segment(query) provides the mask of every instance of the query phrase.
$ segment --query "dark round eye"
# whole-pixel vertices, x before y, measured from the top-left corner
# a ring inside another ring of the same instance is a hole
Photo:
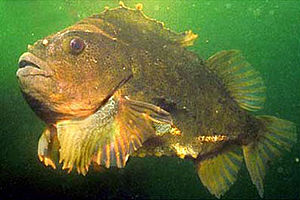
[[[75,38],[71,40],[70,43],[70,53],[77,55],[78,54],[82,52],[85,47],[85,45],[84,41],[79,38]]]

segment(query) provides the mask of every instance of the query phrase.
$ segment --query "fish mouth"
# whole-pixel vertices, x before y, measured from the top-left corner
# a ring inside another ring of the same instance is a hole
[[[16,74],[18,78],[25,77],[33,76],[37,76],[50,77],[51,75],[50,71],[49,71],[45,69],[49,69],[48,64],[44,61],[33,54],[29,52],[25,52],[19,59],[19,63],[18,61],[19,68]]]
[[[40,67],[34,63],[27,60],[21,60],[19,63],[19,68],[22,68],[30,66],[35,67],[39,69],[40,69]]]

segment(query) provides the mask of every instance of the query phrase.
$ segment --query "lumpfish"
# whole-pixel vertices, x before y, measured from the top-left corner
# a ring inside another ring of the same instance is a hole
[[[111,9],[107,8],[101,13],[88,17],[61,31],[36,42],[28,47],[28,51],[20,57],[17,75],[23,95],[33,110],[47,125],[39,140],[38,147],[38,157],[46,166],[50,165],[54,168],[61,163],[62,167],[70,172],[76,167],[77,172],[85,175],[92,164],[103,166],[107,168],[115,166],[121,168],[125,166],[129,156],[175,156],[194,160],[199,177],[205,187],[218,198],[226,192],[235,181],[244,160],[252,181],[256,185],[259,195],[263,196],[263,182],[267,163],[282,154],[283,150],[289,150],[296,141],[296,126],[291,122],[271,116],[254,115],[250,112],[262,109],[265,99],[265,86],[259,74],[237,50],[222,51],[205,60],[186,48],[192,45],[198,36],[191,31],[177,33],[165,28],[164,24],[144,15],[141,3],[134,9],[128,8],[121,2],[119,7]]]

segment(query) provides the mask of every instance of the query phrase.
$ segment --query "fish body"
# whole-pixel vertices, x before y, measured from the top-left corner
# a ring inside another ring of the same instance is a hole
[[[36,42],[20,58],[17,74],[24,97],[40,118],[46,122],[47,126],[39,141],[38,154],[41,161],[45,164],[56,168],[55,157],[59,156],[59,162],[63,163],[62,168],[72,172],[74,166],[79,173],[86,174],[91,164],[109,167],[113,166],[124,167],[129,156],[178,156],[182,158],[189,158],[195,161],[198,174],[203,184],[217,197],[223,195],[235,181],[244,156],[249,173],[261,196],[263,195],[263,182],[265,165],[270,160],[279,155],[282,149],[289,150],[296,139],[294,123],[270,116],[255,116],[249,112],[261,109],[265,99],[264,95],[265,87],[259,75],[237,50],[222,51],[205,60],[187,49],[198,36],[190,31],[177,33],[165,28],[163,24],[144,15],[139,4],[136,9],[127,8],[121,3],[119,8],[110,9],[82,20],[76,24]]]

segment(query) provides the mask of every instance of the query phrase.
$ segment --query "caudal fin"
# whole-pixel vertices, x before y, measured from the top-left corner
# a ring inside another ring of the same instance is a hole
[[[256,116],[262,122],[264,126],[260,131],[256,140],[249,144],[242,147],[245,161],[248,170],[253,183],[256,187],[260,196],[263,197],[264,190],[263,186],[263,182],[265,174],[266,168],[268,162],[274,160],[274,158],[280,156],[285,151],[289,151],[297,139],[296,130],[296,126],[292,122],[271,116]]]

